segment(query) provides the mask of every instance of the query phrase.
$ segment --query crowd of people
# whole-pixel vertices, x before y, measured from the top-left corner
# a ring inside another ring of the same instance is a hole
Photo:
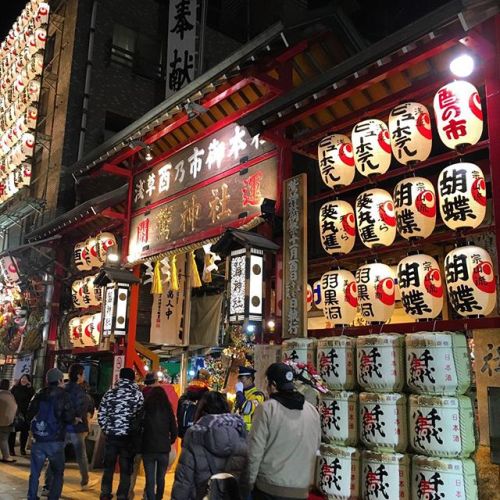
[[[144,464],[145,478],[144,500],[159,500],[164,498],[166,473],[176,459],[178,437],[183,440],[171,495],[172,500],[211,500],[227,498],[233,500],[272,500],[307,499],[313,479],[315,462],[320,443],[320,420],[318,412],[295,388],[292,368],[282,363],[273,363],[266,371],[268,399],[255,385],[255,369],[240,366],[233,409],[225,394],[210,389],[209,372],[201,369],[179,400],[172,386],[159,384],[154,373],[147,373],[142,390],[136,382],[134,369],[122,368],[118,382],[103,395],[96,418],[105,437],[102,479],[100,483],[100,500],[113,499],[113,478],[117,463],[119,467],[119,482],[116,492],[116,499],[127,500],[132,496],[140,462]],[[8,380],[0,381],[0,448],[3,462],[15,462],[16,432],[20,432],[20,453],[25,455],[29,431],[32,437],[28,500],[37,500],[43,465],[48,462],[41,495],[56,500],[61,497],[65,463],[65,447],[69,442],[73,446],[81,477],[82,491],[98,486],[90,480],[85,441],[94,407],[85,386],[83,365],[73,364],[69,371],[69,380],[65,384],[63,373],[55,367],[46,374],[46,387],[34,394],[29,377],[24,375],[10,392]]]

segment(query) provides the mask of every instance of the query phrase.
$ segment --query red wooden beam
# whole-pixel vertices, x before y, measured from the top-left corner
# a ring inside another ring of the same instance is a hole
[[[478,32],[477,28],[476,28],[469,31],[467,36],[459,40],[465,46],[479,55],[484,61],[488,61],[492,60],[495,56],[495,46],[481,34]]]
[[[101,171],[130,179],[132,175],[131,171],[122,167],[120,167],[115,164],[106,162],[102,165],[101,170]],[[134,154],[134,150],[128,148],[127,154],[130,151],[130,154]]]
[[[106,208],[100,212],[100,215],[112,219],[123,221],[127,218],[125,213],[118,212],[110,208]]]

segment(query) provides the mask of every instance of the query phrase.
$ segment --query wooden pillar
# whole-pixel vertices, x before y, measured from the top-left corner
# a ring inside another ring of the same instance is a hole
[[[131,368],[134,366],[134,362],[137,356],[136,351],[136,339],[137,325],[139,301],[139,284],[132,284],[130,290],[128,321],[128,329],[126,341],[125,362],[125,366]],[[134,276],[140,278],[140,265],[136,265],[133,269]]]

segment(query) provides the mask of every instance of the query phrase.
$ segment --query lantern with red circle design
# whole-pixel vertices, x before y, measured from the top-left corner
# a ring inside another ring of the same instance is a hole
[[[83,346],[82,333],[82,327],[80,317],[74,317],[69,321],[68,326],[70,342],[76,347],[80,347]]]
[[[325,317],[335,325],[348,325],[353,323],[356,314],[358,302],[357,297],[357,288],[355,278],[351,272],[344,269],[340,269],[327,272],[322,277],[321,282],[321,286],[324,299],[324,305],[323,312]]]
[[[75,265],[78,270],[83,271],[90,270],[91,268],[89,252],[86,242],[78,242],[74,248],[73,257]]]
[[[412,177],[401,181],[397,184],[394,190],[394,202],[398,233],[404,238],[408,240],[426,238],[431,235],[435,227],[436,219],[436,197],[434,188],[431,182],[427,179],[420,177]]]
[[[98,257],[101,262],[104,263],[106,262],[106,257],[108,253],[112,247],[116,248],[117,244],[116,238],[113,234],[108,232],[103,232],[105,233],[100,233],[97,237],[97,247]]]
[[[440,211],[443,222],[450,228],[454,230],[468,228],[476,228],[481,224],[485,217],[487,200],[486,195],[486,182],[482,171],[477,165],[470,163],[457,163],[446,167],[441,171],[438,181],[438,187]]]
[[[356,232],[354,210],[348,202],[336,200],[323,204],[319,212],[319,223],[321,243],[326,253],[331,255],[338,254],[346,254],[350,252],[354,246]]]
[[[83,290],[84,300],[86,307],[90,307],[97,306],[101,304],[100,297],[100,292],[95,292],[100,287],[95,287],[94,283],[95,275],[87,276],[87,277],[83,278]]]
[[[381,246],[390,246],[394,241],[396,233],[396,219],[393,200],[390,194],[386,191],[381,189],[376,188],[364,192],[359,195],[356,201],[356,218],[358,231],[360,238],[364,245],[370,248]]]
[[[96,237],[92,237],[86,240],[86,244],[89,254],[90,263],[91,267],[101,267],[103,263],[99,258],[98,241]]]
[[[320,171],[323,181],[327,186],[333,189],[337,186],[346,186],[351,184],[355,175],[355,170],[353,152],[353,148],[350,140],[346,135],[334,134],[323,138],[318,145],[318,159]]]
[[[475,246],[464,246],[452,250],[445,257],[444,265],[445,277],[449,299],[456,312],[462,316],[467,317],[484,316],[490,314],[496,307],[496,280],[492,261],[488,252],[482,248]]]
[[[395,275],[389,266],[381,263],[372,263],[361,266],[356,273],[356,282],[358,294],[358,308],[361,315],[367,323],[385,323],[391,318],[395,305]]]
[[[392,152],[397,161],[405,165],[410,165],[424,161],[429,157],[432,147],[432,135],[430,115],[426,107],[422,104],[414,102],[408,102],[399,105],[392,109],[389,118],[389,129]]]
[[[406,257],[399,262],[398,269],[398,283],[401,293],[401,301],[404,309],[407,314],[419,320],[432,319],[436,318],[441,312],[443,304],[443,283],[440,270],[437,261],[429,255],[420,254]]]
[[[85,303],[84,293],[84,285],[83,280],[78,279],[78,280],[73,281],[71,289],[73,306],[76,308],[84,308],[89,306]]]
[[[434,98],[433,104],[437,127],[439,135],[443,143],[450,149],[459,149],[469,145],[473,145],[477,143],[482,135],[483,127],[483,116],[480,97],[478,92],[474,85],[466,81],[458,80],[450,83],[439,89]]]
[[[377,174],[384,174],[389,168],[392,157],[388,126],[383,121],[376,119],[369,119],[355,125],[352,131],[352,144],[354,152],[354,159],[356,167],[360,174],[366,177]]]

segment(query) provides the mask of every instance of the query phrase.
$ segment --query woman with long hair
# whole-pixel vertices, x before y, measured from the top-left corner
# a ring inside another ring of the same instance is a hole
[[[13,424],[17,409],[17,404],[13,395],[9,390],[10,383],[8,379],[2,379],[0,382],[0,451],[2,455],[1,462],[12,463],[16,461],[10,457],[8,442],[10,433],[12,432],[14,428]]]
[[[200,500],[206,495],[210,476],[221,473],[227,473],[239,478],[246,464],[247,454],[246,433],[245,424],[239,415],[231,414],[225,394],[214,391],[209,391],[204,394],[198,404],[194,425],[188,429],[184,438],[179,463],[176,470],[175,479],[171,496],[172,500]],[[240,492],[242,498],[245,498],[244,492]]]
[[[14,430],[9,437],[9,446],[11,455],[15,456],[15,445],[17,432],[20,432],[20,449],[21,455],[26,455],[26,446],[28,439],[30,422],[28,422],[27,415],[28,406],[34,394],[34,390],[31,383],[31,379],[29,374],[23,374],[12,388],[11,391],[16,401],[18,407],[17,412],[17,423]]]
[[[154,387],[145,398],[144,411],[142,446],[142,455],[146,478],[146,500],[162,500],[165,486],[165,477],[168,467],[171,448],[177,437],[177,427],[173,409],[162,387]]]

